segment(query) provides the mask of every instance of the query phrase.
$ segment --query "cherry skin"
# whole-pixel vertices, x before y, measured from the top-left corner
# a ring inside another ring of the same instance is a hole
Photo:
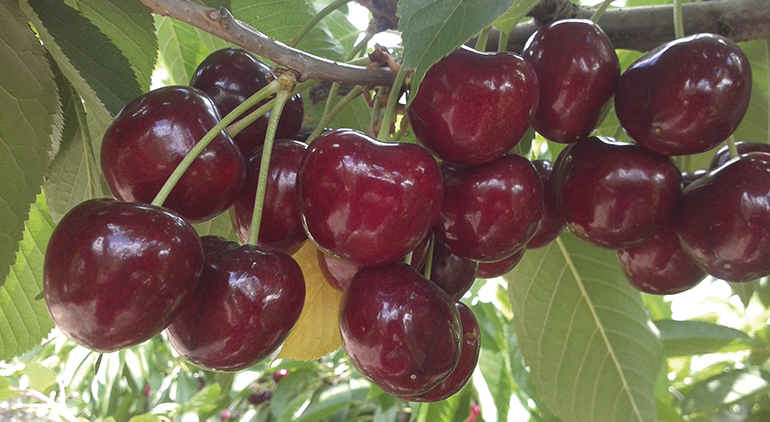
[[[478,271],[478,278],[485,278],[485,279],[497,277],[504,275],[511,271],[522,259],[527,248],[522,248],[509,257],[499,261],[494,262],[480,263]]]
[[[408,116],[415,135],[421,144],[441,159],[463,165],[481,164],[498,158],[518,144],[530,126],[538,101],[538,82],[533,68],[519,56],[511,53],[480,53],[462,47],[441,60],[430,68],[419,86],[419,90],[408,109]]]
[[[112,121],[105,133],[101,149],[101,165],[106,180],[113,195],[122,201],[150,203],[178,165],[203,136],[219,122],[220,117],[211,99],[203,92],[191,87],[171,86],[157,89],[142,95],[124,107]],[[246,173],[244,158],[227,133],[222,132],[207,146],[191,165],[176,185],[164,203],[164,207],[170,208],[192,222],[206,221],[228,209],[242,189]]]
[[[278,370],[274,372],[273,371],[272,378],[275,383],[281,382],[280,381],[289,374],[289,370],[285,369],[286,368],[282,368]]]
[[[279,251],[262,249],[252,245],[230,246],[226,239],[219,237],[205,241],[204,246],[221,242],[229,245],[215,246],[205,252],[204,270],[195,293],[185,302],[182,311],[168,328],[167,333],[172,346],[182,356],[196,365],[213,370],[226,371],[235,371],[249,367],[262,360],[276,350],[286,338],[300,316],[304,304],[305,290],[304,277],[298,264],[288,255]]]
[[[751,152],[765,152],[770,153],[770,144],[747,141],[736,141],[735,145],[738,155],[745,154]],[[726,144],[716,152],[709,165],[709,169],[714,169],[721,166],[731,159],[729,148]]]
[[[310,145],[301,163],[297,182],[299,211],[307,234],[321,248],[327,252],[363,266],[374,266],[393,262],[404,257],[421,243],[435,223],[441,202],[443,189],[439,167],[432,155],[418,145],[381,143],[356,130],[342,129],[318,137]]]
[[[683,192],[674,226],[683,248],[701,268],[711,275],[729,282],[744,282],[753,280],[770,274],[770,204],[767,199],[770,194],[770,154],[758,152],[752,152],[732,159],[722,166],[711,171],[697,181],[689,185]]]
[[[553,182],[556,189],[559,212],[569,230],[579,238],[596,246],[609,249],[627,248],[640,243],[651,236],[672,219],[681,191],[682,183],[681,172],[668,157],[653,153],[633,144],[625,144],[609,138],[590,137],[575,144],[571,144],[561,152],[554,165]]]
[[[247,99],[276,78],[271,68],[248,51],[236,48],[226,48],[213,52],[200,63],[191,78],[190,85],[200,89],[210,96],[218,108],[222,116],[226,115]],[[281,115],[275,137],[277,139],[293,139],[301,128],[304,116],[304,107],[301,96],[297,94],[286,103]],[[246,157],[251,157],[264,143],[270,111],[234,136],[234,141]],[[245,113],[242,117],[255,110],[267,101],[266,99]]]
[[[260,227],[258,245],[267,248],[277,249],[292,255],[299,250],[307,238],[302,225],[297,205],[296,180],[300,162],[307,148],[306,143],[290,140],[278,140],[273,143]],[[247,160],[247,176],[242,193],[235,201],[231,210],[231,221],[236,234],[242,243],[246,243],[249,237],[263,150],[259,149],[256,154]]]
[[[155,206],[121,202],[110,199],[94,199],[79,204],[64,216],[51,235],[46,252],[43,271],[45,299],[52,319],[62,332],[77,343],[98,352],[110,352],[141,343],[162,332],[178,314],[196,287],[203,267],[203,252],[200,239],[190,224],[175,213]]]
[[[450,296],[453,301],[458,301],[472,286],[476,278],[479,267],[479,263],[459,256],[453,253],[449,250],[440,242],[434,240],[430,279]]]
[[[620,76],[620,64],[613,45],[602,29],[590,20],[582,19],[563,19],[542,27],[528,39],[521,56],[533,66],[539,82],[539,103],[532,125],[535,130],[549,140],[560,143],[572,143],[589,136],[596,126],[613,95]]]
[[[437,286],[408,265],[401,263],[393,263],[382,266],[364,268],[357,274],[343,293],[340,304],[339,324],[343,347],[352,363],[360,373],[384,391],[397,396],[410,396],[424,393],[448,378],[459,362],[462,342],[462,327],[459,313],[450,297]]]
[[[718,35],[710,34],[698,34],[675,40],[655,48],[630,65],[621,76],[614,100],[616,113],[622,127],[636,143],[652,151],[668,156],[693,154],[710,150],[729,137],[735,130],[747,111],[751,91],[752,79],[750,66],[747,57],[733,41]]]
[[[493,262],[506,258],[524,246],[534,235],[544,211],[544,198],[543,187],[537,172],[529,161],[517,155],[505,155],[497,160],[477,166],[458,166],[445,162],[441,163],[444,185],[444,198],[434,231],[436,238],[455,254],[465,258],[485,262]]]
[[[700,169],[690,172],[682,172],[683,189],[703,176],[709,171],[705,169]]]
[[[553,163],[546,160],[534,160],[532,163],[541,179],[544,189],[544,211],[539,225],[534,235],[529,241],[526,246],[527,249],[536,249],[547,245],[557,238],[564,228],[564,223],[558,212],[558,207],[556,194],[552,181]]]
[[[706,274],[690,257],[680,246],[678,237],[671,226],[666,225],[650,238],[639,244],[630,248],[618,250],[616,254],[621,268],[630,284],[639,291],[646,293],[660,295],[675,294],[691,289],[703,280]]]
[[[450,376],[435,387],[427,392],[419,395],[402,397],[401,398],[406,400],[418,402],[434,402],[443,400],[452,396],[461,390],[471,377],[477,365],[481,347],[480,342],[481,337],[480,328],[477,320],[471,309],[466,305],[458,301],[456,304],[461,320],[463,335],[461,352],[460,353],[460,360],[457,366]]]

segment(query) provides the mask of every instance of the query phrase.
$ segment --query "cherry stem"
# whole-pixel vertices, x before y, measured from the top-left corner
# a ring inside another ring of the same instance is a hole
[[[726,141],[728,148],[730,158],[733,158],[738,156],[739,155],[735,141],[735,137],[731,135]]]
[[[503,52],[507,51],[509,41],[510,33],[510,32],[501,31],[501,33],[499,37],[498,38],[498,46],[497,51],[499,52]]]
[[[486,26],[480,33],[474,48],[478,51],[482,52],[486,50],[487,43],[491,29],[491,26]]]
[[[275,81],[279,82],[281,89],[276,93],[275,103],[271,113],[267,128],[264,144],[262,148],[262,153],[254,206],[252,216],[248,240],[247,243],[251,245],[257,245],[264,205],[267,181],[269,173],[270,162],[274,140],[281,114],[286,103],[292,96],[295,83],[294,76],[291,72],[286,72]]]
[[[250,113],[245,117],[235,122],[226,128],[231,137],[234,137],[244,129],[259,118],[263,116],[274,107],[275,99],[272,99],[257,109]]]
[[[673,0],[673,10],[674,28],[675,38],[677,39],[685,37],[684,30],[683,22],[682,5],[682,0]]]
[[[614,0],[604,0],[600,5],[599,7],[594,13],[591,17],[591,21],[594,23],[598,23],[598,22],[602,17],[610,5]]]
[[[377,140],[388,143],[389,139],[391,125],[396,106],[401,96],[401,91],[407,72],[406,68],[402,66],[397,73],[389,95],[387,104],[383,114],[381,125],[378,133]]]
[[[435,242],[436,242],[435,237],[433,233],[429,233],[430,238],[428,248],[428,252],[425,265],[424,267],[423,274],[425,278],[430,279],[432,272],[432,263],[434,254]]]
[[[223,118],[195,145],[174,170],[153,200],[151,204],[157,206],[161,206],[165,201],[172,190],[192,163],[205,148],[237,118],[258,103],[268,96],[274,93],[279,85],[277,81],[272,81],[262,89],[250,97]]]
[[[360,86],[356,86],[327,114],[324,115],[318,125],[310,135],[307,140],[308,143],[320,135],[328,123],[336,117],[342,109],[348,105],[363,92],[363,88]]]
[[[292,39],[287,45],[291,47],[296,47],[299,42],[324,18],[336,10],[353,0],[336,0],[328,5],[314,16]]]

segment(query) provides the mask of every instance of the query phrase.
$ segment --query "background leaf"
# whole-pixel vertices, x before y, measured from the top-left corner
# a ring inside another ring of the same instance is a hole
[[[128,61],[122,53],[101,30],[73,8],[58,0],[30,0],[29,3],[50,34],[55,38],[59,47],[93,90],[113,116],[126,104],[143,93]]]
[[[568,233],[562,235],[549,246],[527,251],[520,264],[507,276],[517,338],[525,361],[532,368],[532,379],[541,397],[556,416],[565,421],[617,421],[655,421],[654,388],[662,361],[661,342],[638,293],[629,285],[618,266],[614,252],[591,247]]]
[[[514,0],[399,0],[397,15],[400,17],[399,28],[402,32],[404,52],[404,66],[416,69],[411,78],[411,99],[416,95],[419,84],[427,70],[435,63],[491,24],[494,20],[511,6]]]
[[[694,384],[692,388],[684,398],[682,402],[682,412],[686,414],[704,411],[725,406],[764,392],[770,391],[770,382],[762,377],[757,370],[730,370]]]
[[[338,310],[342,292],[333,288],[324,278],[319,267],[316,256],[317,248],[312,241],[307,241],[294,257],[302,269],[306,286],[306,294],[304,306],[300,317],[294,328],[285,341],[282,349],[277,357],[280,358],[306,361],[320,358],[341,347],[341,341],[338,325]]]
[[[170,18],[155,15],[155,22],[159,46],[161,63],[168,73],[168,79],[166,83],[170,85],[186,85],[190,82],[192,75],[199,64],[208,54],[219,49],[227,47],[229,44],[222,40],[189,25]]]
[[[0,289],[0,360],[8,359],[22,354],[40,344],[41,340],[46,337],[54,325],[49,315],[45,301],[40,296],[43,290],[43,264],[46,247],[54,226],[53,222],[48,214],[44,196],[40,194],[31,208],[16,260],[4,284]]]
[[[0,281],[6,280],[11,266],[15,261],[30,207],[39,192],[47,169],[52,140],[58,141],[61,128],[61,110],[53,75],[44,56],[45,51],[29,27],[26,18],[14,0],[0,1],[0,81]]]
[[[663,342],[663,349],[666,357],[687,356],[704,354],[730,350],[734,351],[750,349],[753,345],[752,338],[740,330],[704,321],[690,320],[679,321],[675,320],[659,320],[654,322],[659,331]]]

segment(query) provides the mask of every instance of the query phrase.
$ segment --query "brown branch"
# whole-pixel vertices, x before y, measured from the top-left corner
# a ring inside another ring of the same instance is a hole
[[[322,58],[285,45],[238,20],[226,9],[217,10],[196,4],[186,0],[140,0],[143,4],[157,14],[170,17],[186,23],[288,68],[298,73],[298,81],[316,79],[355,85],[371,86],[392,84],[395,76],[388,68],[370,68],[350,65]]]
[[[216,10],[184,0],[140,0],[155,13],[182,21],[297,72],[300,80],[316,79],[341,83],[346,85],[391,86],[395,75],[388,68],[370,68],[348,65],[312,55],[279,42],[238,20],[226,9]],[[723,35],[735,41],[770,39],[770,0],[713,0],[683,4],[684,28],[686,34],[709,32]],[[608,9],[599,23],[610,38],[616,48],[643,51],[647,51],[674,38],[672,5]],[[543,25],[558,19],[571,18],[590,18],[594,10],[573,4],[568,0],[543,0],[530,14],[534,20],[520,24],[510,33],[509,50],[519,52],[530,35]],[[497,45],[498,31],[490,34],[489,46]],[[388,0],[387,4],[393,4],[394,0]],[[362,5],[370,0],[361,0]]]

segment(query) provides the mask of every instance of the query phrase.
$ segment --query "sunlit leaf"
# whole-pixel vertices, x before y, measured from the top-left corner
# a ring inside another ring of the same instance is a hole
[[[680,321],[674,320],[659,320],[654,322],[659,331],[662,339],[664,352],[666,357],[687,356],[719,352],[728,350],[733,351],[750,349],[754,344],[751,338],[740,330],[703,321],[691,320]]]
[[[563,421],[583,421],[646,422],[655,420],[654,389],[662,361],[662,349],[660,339],[638,292],[629,285],[617,264],[614,252],[591,247],[566,232],[549,246],[528,251],[515,269],[504,278],[508,281],[517,338],[526,364],[530,366],[532,379],[544,402]]]
[[[185,85],[189,83],[193,73],[201,61],[212,52],[228,46],[226,42],[189,25],[167,17],[156,16],[155,21],[157,32],[160,54],[160,60],[167,71],[169,84]]]
[[[318,265],[316,254],[317,249],[314,243],[308,241],[294,256],[302,269],[305,280],[306,288],[305,302],[302,313],[297,323],[285,342],[278,358],[301,360],[306,361],[320,358],[337,349],[341,346],[341,340],[338,323],[338,310],[342,292],[333,288],[324,278]]]
[[[711,409],[723,407],[753,396],[770,391],[770,382],[763,378],[759,372],[754,370],[743,370],[737,369],[724,372],[694,384],[682,402],[682,412],[686,414],[705,411]]]

